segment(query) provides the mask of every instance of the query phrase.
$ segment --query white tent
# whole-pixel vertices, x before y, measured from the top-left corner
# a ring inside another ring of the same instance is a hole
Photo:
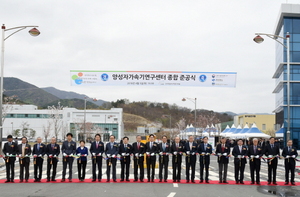
[[[225,129],[225,130],[222,131],[222,133],[220,133],[220,136],[225,136],[225,135],[230,129],[229,125],[227,125]]]
[[[249,129],[249,127],[247,123],[242,130],[237,133],[234,134],[233,138],[237,139],[238,138],[245,138],[245,134]]]
[[[235,125],[233,124],[231,128],[228,132],[225,133],[225,137],[229,137],[236,129]]]
[[[235,138],[236,134],[238,134],[242,129],[242,128],[239,124],[238,126],[234,132],[228,135],[230,136],[227,137],[233,138],[231,139]]]
[[[275,137],[280,138],[284,137],[284,131],[285,133],[284,125],[282,125],[282,127],[275,133]]]
[[[254,123],[250,129],[245,133],[245,137],[247,138],[254,137],[264,138],[268,138],[271,136],[264,133],[258,129],[255,123]]]

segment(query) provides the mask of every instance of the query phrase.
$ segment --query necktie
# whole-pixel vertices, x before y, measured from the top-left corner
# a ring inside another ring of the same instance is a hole
[[[163,151],[165,151],[165,143],[163,143]]]
[[[25,153],[25,149],[26,145],[22,145],[22,157],[24,157]]]
[[[137,146],[138,150],[140,149],[140,144],[139,142]]]
[[[52,144],[52,150],[54,150],[54,144]]]
[[[254,154],[256,154],[256,146],[254,146]]]
[[[271,146],[272,150],[274,147],[273,143]]]
[[[224,152],[225,148],[225,146],[226,145],[222,144],[222,152]]]
[[[192,149],[192,143],[190,143],[190,152]]]
[[[176,144],[176,148],[178,151],[178,144]]]
[[[125,150],[127,148],[127,144],[124,144]]]
[[[40,149],[40,144],[38,144],[37,146],[38,152]]]
[[[111,142],[111,150],[113,148],[113,144]]]
[[[242,152],[242,147],[240,146],[239,145],[240,153]]]
[[[152,149],[152,142],[150,142],[150,149]]]
[[[207,144],[204,144],[204,150],[206,150],[207,146]]]
[[[289,147],[288,150],[289,154],[291,151],[291,147]]]
[[[96,142],[96,149],[98,149],[98,142]]]

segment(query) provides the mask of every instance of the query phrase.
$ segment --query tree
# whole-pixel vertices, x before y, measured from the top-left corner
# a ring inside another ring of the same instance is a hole
[[[67,123],[63,124],[62,130],[61,135],[62,133],[62,138],[60,139],[64,140],[66,135],[69,131],[69,127]]]
[[[62,127],[62,112],[63,106],[60,105],[60,102],[58,102],[58,106],[48,106],[49,113],[48,113],[52,122],[54,129],[54,134],[57,139],[58,137],[58,135]]]
[[[34,129],[30,128],[30,130],[29,128],[30,132],[29,136],[30,138],[34,138],[36,134],[36,131]]]
[[[53,122],[49,121],[48,120],[47,125],[43,125],[43,132],[45,140],[46,144],[47,143],[48,137],[49,137],[51,133],[51,129],[52,123]]]
[[[20,137],[20,129],[17,129],[13,131],[12,135],[16,137]]]
[[[20,126],[22,129],[22,136],[27,137],[28,137],[28,129],[29,125],[27,121],[23,121]]]

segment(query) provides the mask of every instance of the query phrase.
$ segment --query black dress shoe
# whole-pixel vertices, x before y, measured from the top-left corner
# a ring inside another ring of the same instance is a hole
[[[120,182],[124,182],[124,179],[121,179]]]
[[[239,181],[236,181],[236,184],[239,184]]]
[[[291,182],[292,185],[295,185],[295,182]]]
[[[202,181],[201,179],[199,183],[203,183],[203,179]]]
[[[177,182],[175,181],[177,180],[173,180],[173,183]]]
[[[99,179],[98,178],[98,182],[101,182],[103,180]]]
[[[176,181],[179,183],[182,181],[178,180]]]
[[[251,185],[255,184],[252,180]]]
[[[49,180],[48,178],[46,182],[50,182],[50,178]]]
[[[224,183],[221,181],[219,181],[219,183]]]
[[[223,183],[228,184],[228,182],[227,181],[223,181]]]
[[[5,183],[9,183],[10,181],[11,180],[6,180]]]
[[[135,179],[133,182],[137,182],[138,180]]]
[[[256,182],[257,185],[260,185],[260,182]]]
[[[38,182],[37,178],[36,180],[35,178],[34,182]]]
[[[240,184],[244,184],[244,182],[242,181],[240,181]]]
[[[207,180],[204,182],[209,183],[209,181]]]
[[[273,182],[274,185],[277,185],[277,182]]]
[[[72,179],[69,179],[69,182],[72,182]]]
[[[60,182],[65,182],[65,178],[64,178],[60,180],[62,181]]]
[[[284,185],[288,185],[290,183],[286,182],[285,181]]]
[[[55,182],[57,180],[55,179],[51,179],[51,181]]]
[[[186,180],[186,183],[189,183],[189,180]]]
[[[144,180],[142,179],[140,179],[140,182],[144,182]]]
[[[159,181],[160,182],[162,182],[161,178]]]
[[[126,182],[130,182],[130,180],[128,179],[126,179]]]
[[[152,179],[151,182],[154,182],[154,179]]]
[[[113,179],[113,182],[117,182],[116,179]]]
[[[14,180],[9,181],[12,183],[14,183]]]
[[[25,182],[28,182],[28,179],[26,179]]]
[[[167,180],[164,180],[164,182],[167,182]]]
[[[150,179],[148,179],[148,182],[150,182]]]
[[[92,179],[92,182],[96,182],[96,179]]]
[[[270,183],[272,182],[268,182],[268,185],[272,184]]]
[[[21,179],[20,182],[21,183],[24,181]]]
[[[195,181],[193,180],[190,182],[195,183]]]
[[[110,180],[106,180],[106,182],[110,182]]]

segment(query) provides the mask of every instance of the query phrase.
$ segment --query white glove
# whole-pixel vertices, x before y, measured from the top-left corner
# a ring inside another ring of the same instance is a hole
[[[140,155],[137,153],[134,155],[137,157]]]
[[[79,156],[81,156],[81,153],[76,154]]]
[[[251,154],[250,158],[254,158],[256,156],[252,155]]]
[[[53,154],[48,155],[51,157],[52,155]]]
[[[206,153],[206,155],[210,155],[210,153]]]
[[[87,154],[84,154],[84,156],[87,156]]]
[[[296,155],[292,155],[292,158],[296,158]]]
[[[125,156],[127,154],[123,153],[122,152],[122,156]]]
[[[187,151],[186,154],[189,155],[190,155],[190,151]]]
[[[258,154],[257,156],[254,157],[258,159],[259,157],[259,156]]]
[[[140,154],[139,157],[142,157],[143,155],[144,154]]]
[[[37,155],[35,154],[32,156],[37,157]]]
[[[163,152],[160,152],[159,155],[163,155]]]
[[[9,154],[10,153],[6,153],[7,157]]]
[[[192,152],[192,155],[195,155],[195,152]]]
[[[70,154],[70,157],[74,156],[72,155],[74,154]]]
[[[40,154],[39,157],[42,157],[42,154]]]
[[[113,153],[112,158],[115,158],[115,155]]]
[[[56,158],[57,156],[56,155],[52,156]]]
[[[22,154],[19,154],[19,157],[22,157]]]
[[[205,152],[202,152],[201,155],[205,155]]]
[[[146,155],[150,155],[150,152],[146,152]]]
[[[242,158],[246,157],[244,156],[243,154]]]
[[[227,153],[223,153],[223,156],[227,156]]]
[[[286,158],[290,158],[289,154],[288,156],[287,154]]]
[[[238,158],[242,158],[242,156],[240,155],[238,155]]]
[[[108,155],[106,156],[110,158],[112,156],[110,154],[106,154]]]
[[[177,152],[172,153],[175,155],[177,155]]]
[[[65,153],[63,153],[64,158],[66,156],[68,155]]]
[[[156,154],[152,153],[151,152],[151,156],[154,156]]]
[[[102,154],[103,153],[99,153],[98,156],[101,156]]]
[[[92,153],[93,156],[95,156],[95,153]]]
[[[272,158],[274,156],[270,155],[269,154],[268,158]]]

